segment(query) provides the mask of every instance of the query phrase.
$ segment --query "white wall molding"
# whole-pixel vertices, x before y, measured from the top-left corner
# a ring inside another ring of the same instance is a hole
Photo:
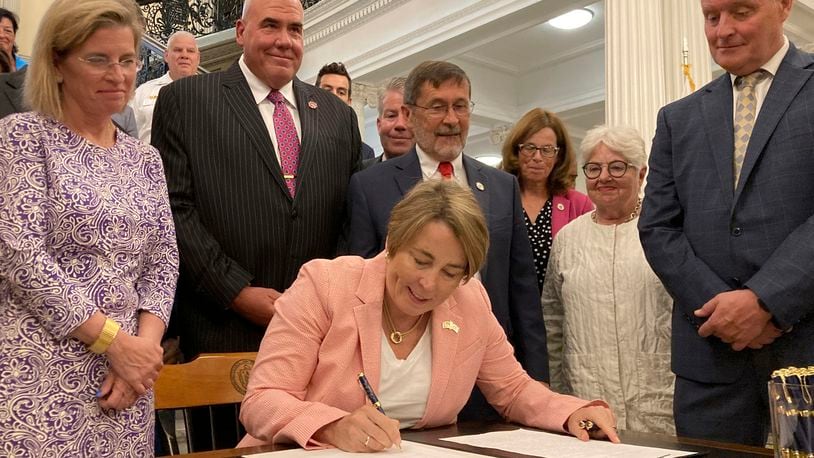
[[[576,48],[570,49],[558,54],[552,56],[548,56],[545,60],[539,62],[535,65],[525,69],[524,72],[532,72],[555,66],[593,52],[600,50],[604,50],[606,40],[602,39],[586,43]]]
[[[504,73],[511,77],[516,77],[521,75],[521,68],[506,61],[492,58],[480,55],[475,52],[470,52],[460,56],[458,56],[458,59],[471,64],[480,66],[499,72]]]
[[[410,0],[367,0],[359,1],[337,0],[324,0],[305,11],[304,25],[305,29],[304,43],[305,47],[314,46],[325,40],[334,38],[339,34],[346,33],[363,25],[370,20]]]

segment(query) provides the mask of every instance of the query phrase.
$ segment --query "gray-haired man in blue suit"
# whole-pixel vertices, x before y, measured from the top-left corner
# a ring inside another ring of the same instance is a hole
[[[673,370],[677,375],[674,404],[676,427],[679,435],[758,445],[766,443],[769,421],[766,382],[774,369],[791,365],[810,365],[814,360],[814,175],[814,57],[795,48],[783,35],[783,23],[791,11],[793,0],[702,0],[706,33],[713,59],[728,72],[693,94],[661,109],[650,158],[650,171],[639,226],[646,257],[676,301],[673,313]]]

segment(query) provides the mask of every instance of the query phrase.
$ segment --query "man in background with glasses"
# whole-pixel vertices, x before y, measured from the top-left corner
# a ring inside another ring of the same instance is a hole
[[[351,253],[371,258],[384,249],[386,228],[392,208],[414,185],[423,180],[440,179],[454,180],[471,189],[488,220],[490,243],[486,263],[479,275],[490,297],[493,311],[515,349],[516,356],[528,373],[537,380],[547,381],[549,376],[545,332],[532,254],[523,217],[518,182],[514,176],[495,169],[463,154],[473,107],[469,77],[460,67],[447,62],[427,61],[414,68],[405,82],[403,112],[414,135],[416,146],[408,153],[357,173],[352,177],[349,191],[350,223],[349,244]],[[500,418],[476,388],[469,402],[459,416],[459,420]]]

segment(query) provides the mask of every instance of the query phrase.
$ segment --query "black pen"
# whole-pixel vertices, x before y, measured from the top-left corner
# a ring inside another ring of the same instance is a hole
[[[358,374],[359,383],[360,383],[368,398],[371,402],[377,409],[377,410],[383,414],[385,414],[380,402],[377,397],[369,383],[363,371]]]

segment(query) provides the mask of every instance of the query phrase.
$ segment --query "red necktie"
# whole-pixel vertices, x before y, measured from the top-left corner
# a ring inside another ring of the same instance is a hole
[[[439,162],[438,169],[439,173],[442,175],[443,179],[447,180],[451,180],[453,177],[453,166],[449,161]]]
[[[274,104],[273,122],[278,145],[280,160],[280,164],[284,179],[292,198],[295,196],[296,188],[296,181],[300,149],[300,144],[292,115],[286,106],[284,96],[277,90],[272,90],[267,98]]]

